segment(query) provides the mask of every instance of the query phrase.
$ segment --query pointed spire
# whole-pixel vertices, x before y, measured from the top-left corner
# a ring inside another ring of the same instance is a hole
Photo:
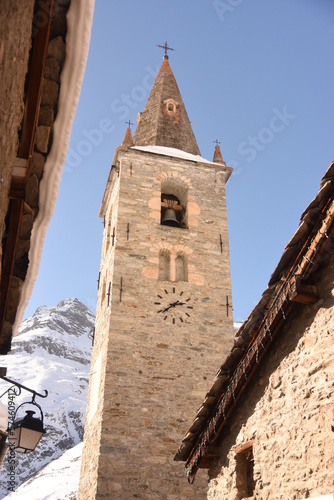
[[[222,154],[220,148],[220,143],[217,139],[215,142],[215,144],[216,144],[213,158],[213,162],[218,163],[220,163],[226,166],[226,164],[224,160],[223,159]]]
[[[122,142],[121,147],[126,148],[133,146],[133,141],[131,129],[130,125],[132,124],[129,119],[129,121],[125,123],[128,123],[128,127],[127,128]]]
[[[200,153],[182,98],[176,81],[168,60],[168,56],[164,56],[163,61],[150,93],[143,112],[138,114],[138,125],[133,137],[133,144],[139,146],[156,145],[176,148],[197,155],[201,154]]]

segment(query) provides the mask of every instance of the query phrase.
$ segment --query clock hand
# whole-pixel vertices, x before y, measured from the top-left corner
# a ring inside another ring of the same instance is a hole
[[[186,303],[182,302],[181,302],[178,300],[173,303],[171,303],[169,307],[175,307],[177,305],[183,305]]]
[[[185,303],[186,302],[181,302],[178,300],[172,303],[168,306],[163,309],[159,310],[158,313],[162,313],[166,312],[171,308],[176,307],[176,305],[184,305]]]
[[[158,313],[163,313],[169,310],[170,306],[167,307],[158,311]]]

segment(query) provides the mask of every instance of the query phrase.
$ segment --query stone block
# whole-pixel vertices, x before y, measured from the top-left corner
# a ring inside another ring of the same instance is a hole
[[[19,240],[16,251],[16,258],[19,258],[28,253],[30,246],[30,240],[20,239]]]
[[[15,288],[11,287],[9,292],[7,309],[6,312],[6,321],[7,321],[13,324],[15,321],[16,314],[21,295],[21,291],[19,288]]]
[[[45,163],[45,157],[40,153],[36,151],[33,152],[33,153],[31,165],[30,169],[30,173],[34,174],[36,175],[38,179],[40,179],[42,175]]]
[[[47,57],[54,57],[57,61],[61,69],[62,67],[65,59],[66,53],[66,47],[64,42],[61,36],[59,36],[50,41],[48,47]]]
[[[60,36],[65,40],[67,29],[66,14],[71,0],[62,0],[60,1],[58,0],[54,2],[54,6],[52,16],[50,34],[50,41],[58,36]]]
[[[25,279],[28,267],[29,260],[28,257],[28,253],[24,253],[21,257],[17,258],[16,258],[14,266],[14,274],[19,278],[23,280]]]
[[[44,79],[43,82],[42,92],[41,99],[41,106],[45,106],[44,105],[48,106],[53,106],[56,104],[58,97],[59,90],[59,86],[56,82],[52,80]]]
[[[38,125],[52,127],[55,119],[53,107],[51,106],[41,106],[40,109],[38,121]]]
[[[20,238],[25,239],[30,239],[32,227],[34,222],[34,218],[33,214],[23,214],[22,217],[20,231]]]
[[[45,67],[44,78],[54,81],[59,84],[60,80],[60,66],[56,58],[54,57],[51,57],[47,58]]]
[[[11,287],[15,289],[21,290],[23,285],[23,280],[16,276],[13,276],[11,282]]]
[[[44,126],[38,126],[36,130],[35,140],[35,144],[37,148],[40,152],[47,153],[48,151],[49,142],[50,136],[50,131],[51,131],[50,127]]]
[[[29,177],[26,188],[26,203],[31,207],[37,209],[39,204],[39,181],[36,175],[37,174],[31,174]]]

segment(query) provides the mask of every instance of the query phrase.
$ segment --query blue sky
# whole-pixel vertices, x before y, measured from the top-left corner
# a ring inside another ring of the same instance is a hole
[[[30,316],[40,304],[53,305],[66,297],[77,297],[95,311],[96,298],[103,225],[98,213],[115,148],[122,141],[129,118],[135,124],[138,111],[142,111],[155,75],[162,62],[163,51],[155,45],[166,42],[176,50],[170,53],[170,63],[180,89],[202,156],[212,160],[215,140],[219,139],[224,161],[235,169],[227,185],[227,198],[234,319],[238,321],[246,318],[260,298],[288,241],[298,226],[300,215],[317,192],[321,178],[334,157],[333,43],[334,27],[334,3],[330,0],[220,0],[122,0],[96,0],[89,56],[79,104],[73,126],[70,147],[63,174],[56,208],[47,233],[39,274],[25,317]]]

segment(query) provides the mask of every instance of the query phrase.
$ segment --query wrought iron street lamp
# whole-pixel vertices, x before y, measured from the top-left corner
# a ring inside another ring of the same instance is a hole
[[[34,451],[41,438],[45,433],[42,410],[39,404],[35,402],[35,397],[38,396],[43,398],[47,397],[48,392],[45,390],[43,395],[23,385],[4,376],[0,372],[0,378],[12,384],[19,389],[15,394],[18,396],[21,392],[22,389],[26,390],[32,393],[32,399],[31,401],[20,404],[15,411],[13,416],[10,420],[7,430],[8,434],[8,447],[22,453]],[[18,414],[19,410],[25,405],[30,405],[30,407],[37,408],[40,416],[34,417],[36,412],[31,408],[25,411],[26,415],[19,417]],[[0,398],[7,392],[11,389],[8,389]]]
[[[9,438],[10,442],[13,443],[13,447],[16,451],[24,453],[34,451],[45,431],[43,423],[43,414],[41,408],[34,400],[34,395],[32,401],[27,403],[23,403],[16,409],[14,420],[11,426],[8,430]],[[20,418],[17,417],[18,411],[25,404],[33,405],[39,408],[40,412],[40,417],[34,417],[35,411],[31,410],[26,410],[26,415]]]

